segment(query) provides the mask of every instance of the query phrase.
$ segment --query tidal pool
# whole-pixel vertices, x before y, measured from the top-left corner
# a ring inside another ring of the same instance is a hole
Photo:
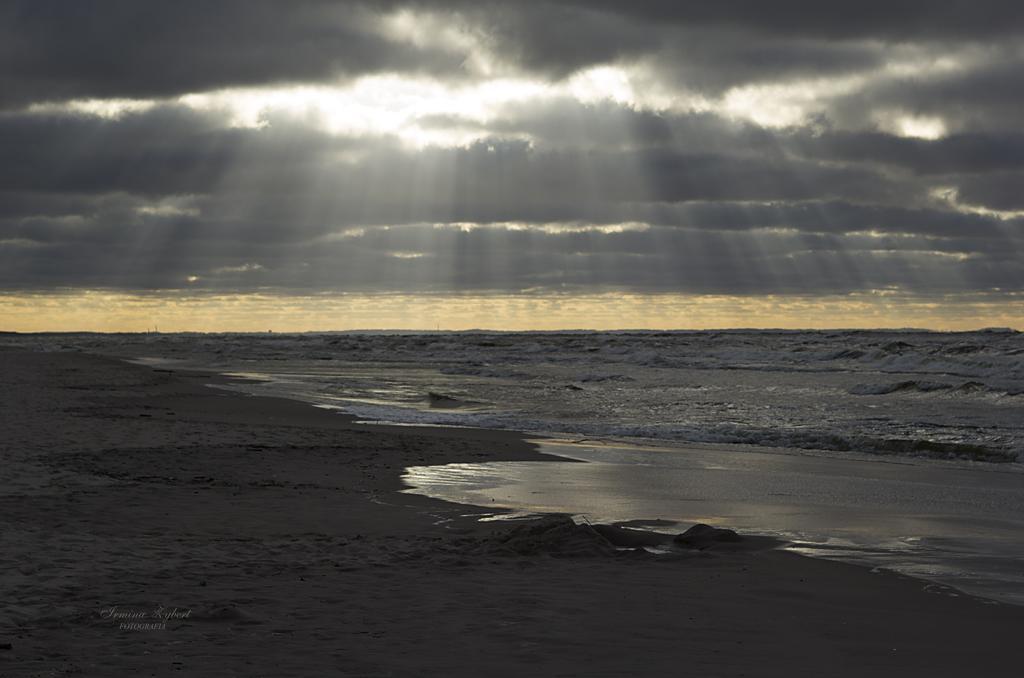
[[[744,532],[778,536],[791,542],[791,550],[886,568],[948,584],[977,595],[1024,605],[1024,475],[1019,466],[817,454],[795,450],[768,450],[719,445],[662,448],[606,443],[579,443],[545,439],[539,442],[542,451],[554,456],[549,462],[499,462],[410,467],[404,473],[408,491],[454,502],[527,513],[556,512],[583,516],[594,522],[664,521],[654,529],[676,533],[696,522],[725,526]]]

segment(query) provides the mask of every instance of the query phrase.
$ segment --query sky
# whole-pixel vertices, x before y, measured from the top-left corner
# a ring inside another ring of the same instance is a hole
[[[445,0],[434,2],[352,2],[239,0],[111,1],[7,0],[0,13],[0,330],[322,330],[363,328],[494,329],[772,327],[1024,327],[1024,3],[952,0],[719,1]]]

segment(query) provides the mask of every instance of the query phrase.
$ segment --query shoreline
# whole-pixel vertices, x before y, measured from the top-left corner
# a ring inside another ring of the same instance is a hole
[[[627,554],[557,553],[538,545],[535,553],[508,553],[510,526],[476,521],[486,510],[405,493],[400,471],[409,465],[497,460],[550,461],[521,435],[502,431],[355,424],[353,418],[292,400],[227,393],[201,384],[208,377],[83,354],[0,352],[5,383],[4,516],[4,589],[18,592],[5,606],[0,635],[0,673],[147,671],[168,676],[180,667],[191,675],[311,675],[347,671],[354,675],[564,675],[602,671],[607,676],[678,670],[680,660],[711,675],[794,675],[814,664],[834,675],[957,675],[984,667],[985,675],[1016,675],[1014,640],[1024,626],[1024,609],[941,592],[920,580],[780,551],[708,552],[672,561]],[[104,607],[158,604],[190,609],[192,616],[158,633],[118,631],[99,616]]]
[[[964,563],[959,555],[970,551],[986,559],[986,546],[999,551],[998,537],[985,544],[948,544],[944,554],[941,547],[919,550],[910,559],[902,557],[906,548],[913,550],[921,548],[895,543],[895,534],[857,534],[832,528],[818,533],[774,528],[764,524],[739,523],[719,517],[712,524],[739,531],[747,536],[779,540],[779,548],[798,555],[845,563],[873,570],[886,570],[921,581],[926,585],[994,603],[1024,606],[1019,585],[996,557],[978,569],[962,571],[961,567],[979,567],[977,558]],[[601,461],[572,449],[596,448],[690,455],[711,451],[728,455],[778,456],[787,459],[827,460],[828,464],[845,463],[905,467],[931,471],[939,469],[958,472],[1006,474],[1020,472],[1024,466],[1015,463],[893,455],[847,451],[843,452],[734,443],[693,442],[652,438],[596,438],[555,431],[548,432],[440,424],[422,424],[370,419],[347,413],[342,406],[321,404],[302,390],[282,397],[352,418],[357,425],[384,430],[448,430],[457,435],[461,431],[511,434],[534,446],[541,456],[524,462],[589,463]],[[500,511],[517,519],[563,513],[584,521],[593,520],[614,525],[635,520],[636,516],[594,516],[593,511],[579,502],[536,510],[509,498],[496,497]],[[424,496],[487,511],[488,496],[495,496],[484,487],[457,488],[449,493],[443,485],[429,489],[410,481],[406,494]],[[209,374],[226,383],[263,383],[267,380],[229,372]],[[943,525],[930,534],[964,538],[953,526]],[[675,532],[682,532],[701,518],[675,520]],[[241,388],[228,390],[261,398],[260,389]],[[518,465],[519,460],[490,459],[489,463]],[[429,472],[420,477],[421,483],[432,484]],[[644,513],[665,518],[665,512]],[[929,482],[927,475],[915,480]],[[654,529],[656,535],[671,533]]]
[[[487,459],[486,462],[593,463],[588,459],[563,452],[572,448],[593,446],[673,453],[684,453],[696,450],[739,451],[764,455],[859,462],[928,468],[941,466],[959,470],[969,469],[973,472],[1007,473],[1004,463],[985,462],[894,456],[850,452],[839,456],[822,451],[797,448],[784,448],[735,443],[702,443],[639,438],[614,440],[573,436],[569,434],[543,433],[478,427],[362,420],[337,406],[323,405],[297,397],[264,395],[241,389],[228,388],[228,392],[254,398],[289,401],[322,410],[343,418],[353,427],[392,434],[434,432],[440,437],[467,435],[487,439],[495,435],[512,439],[531,449],[532,454],[522,457],[518,455]],[[923,588],[977,600],[983,603],[1024,607],[1024,603],[1017,600],[996,597],[977,590],[966,590],[953,581],[919,575],[890,567],[888,563],[858,557],[857,547],[853,548],[853,557],[829,548],[826,542],[794,540],[778,533],[765,534],[756,529],[742,528],[741,535],[762,545],[771,543],[773,549],[800,557],[839,563],[877,572],[882,571],[920,582]],[[405,472],[399,474],[398,492],[409,497],[419,497],[464,508],[471,521],[482,519],[500,521],[499,515],[511,516],[513,520],[536,519],[551,515],[578,515],[570,511],[534,511],[507,505],[488,508],[485,504],[435,496],[404,481]],[[204,378],[210,387],[241,383],[260,383],[260,380],[237,374],[193,368],[178,368],[178,371]],[[157,369],[175,371],[172,366],[119,357],[127,362]],[[676,534],[632,525],[630,529],[658,537]],[[626,522],[644,522],[632,519],[607,523],[614,527]],[[677,523],[677,533],[684,530],[693,523]],[[732,529],[739,527],[727,522],[717,526]],[[862,543],[862,549],[882,548]],[[456,460],[450,463],[475,463]],[[829,554],[817,553],[816,548]]]

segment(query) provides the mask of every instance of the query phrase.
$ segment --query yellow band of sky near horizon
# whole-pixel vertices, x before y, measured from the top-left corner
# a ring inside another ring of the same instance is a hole
[[[75,331],[119,332],[164,331],[224,332],[295,332],[370,329],[424,330],[693,329],[750,328],[809,329],[840,328],[921,328],[937,330],[965,330],[993,327],[1024,329],[1024,296],[957,295],[953,297],[915,297],[886,291],[828,296],[767,295],[751,296],[651,294],[609,292],[594,294],[324,294],[320,295],[159,293],[139,294],[103,291],[71,291],[64,293],[29,293],[0,295],[0,330],[23,332]]]

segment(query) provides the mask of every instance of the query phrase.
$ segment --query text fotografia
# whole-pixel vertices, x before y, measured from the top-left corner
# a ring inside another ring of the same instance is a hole
[[[130,607],[114,606],[100,610],[100,618],[117,622],[119,630],[140,631],[166,630],[168,622],[184,620],[191,617],[192,610],[188,608],[167,607],[160,605],[155,608],[147,609]]]

